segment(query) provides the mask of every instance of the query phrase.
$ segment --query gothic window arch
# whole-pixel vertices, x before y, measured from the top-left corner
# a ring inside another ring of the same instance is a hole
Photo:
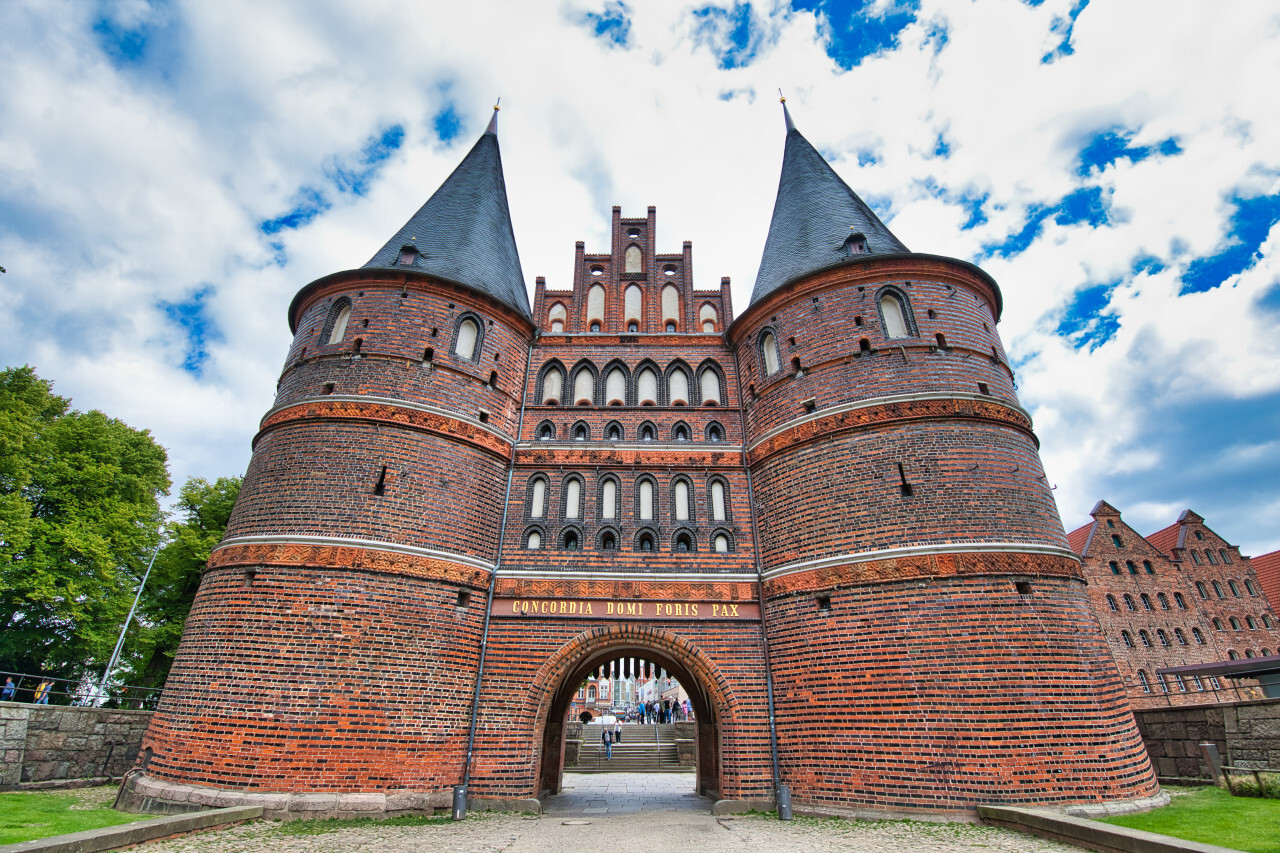
[[[1143,692],[1147,693],[1151,692],[1150,684],[1146,672],[1140,669],[1137,673]]]
[[[917,336],[916,326],[908,295],[901,289],[891,284],[880,289],[876,295],[876,306],[880,315],[881,327],[886,338],[893,339]]]
[[[1161,645],[1166,647],[1170,645],[1170,642],[1167,633],[1162,629],[1157,629],[1157,637]]]
[[[763,375],[767,377],[778,373],[780,369],[781,358],[776,333],[771,327],[767,327],[761,331],[759,338],[759,346],[761,362],[763,369]]]
[[[586,441],[590,439],[590,428],[586,421],[580,420],[573,425],[570,432],[570,436],[573,441]]]
[[[1226,598],[1225,597],[1223,590],[1220,584],[1217,580],[1213,580],[1211,584],[1218,599]]]
[[[652,476],[644,475],[637,479],[635,486],[635,496],[636,518],[642,521],[654,521],[658,519],[658,492],[656,480]]]
[[[675,521],[684,522],[691,522],[695,519],[694,495],[693,482],[686,476],[680,475],[672,479],[671,486],[671,497],[672,517]]]
[[[565,519],[571,519],[575,520],[583,518],[583,480],[581,476],[574,474],[566,477],[562,485],[562,514]]]
[[[711,539],[711,551],[718,553],[728,553],[734,550],[734,540],[731,532],[725,529],[717,529],[712,532]]]
[[[625,432],[621,423],[617,421],[611,421],[605,426],[604,441],[620,441],[624,440]]]
[[[1122,640],[1126,647],[1133,648],[1134,644],[1131,634],[1127,631],[1122,631],[1121,634]]]
[[[698,395],[701,405],[712,406],[724,405],[725,401],[724,395],[725,383],[723,372],[718,363],[711,359],[707,359],[699,366],[697,375],[698,385]]]
[[[1127,610],[1132,611],[1136,611],[1137,609],[1134,599],[1131,595],[1126,593],[1123,597]]]
[[[1146,630],[1139,630],[1139,637],[1141,642],[1144,647],[1150,647],[1152,644],[1149,634]]]
[[[1200,599],[1208,599],[1207,589],[1202,581],[1196,581],[1195,586]]]
[[[673,536],[672,541],[672,551],[676,553],[691,553],[697,551],[697,540],[692,529],[679,529]]]
[[[560,535],[560,542],[562,550],[582,550],[582,531],[577,525],[570,525],[563,528]]]
[[[718,315],[714,306],[709,303],[704,303],[699,310],[699,321],[702,333],[715,333],[718,319]]]
[[[545,533],[542,527],[538,526],[527,527],[524,533],[524,541],[526,549],[531,550],[540,550],[543,546]]]
[[[546,518],[548,495],[548,479],[543,475],[539,474],[531,478],[528,482],[526,500],[527,514],[529,518]]]
[[[657,440],[657,428],[651,421],[644,421],[639,427],[637,433],[638,440],[642,442],[652,442]]]
[[[587,329],[591,332],[602,332],[605,312],[605,288],[597,282],[588,289],[587,300]]]
[[[643,292],[640,286],[636,284],[629,284],[625,290],[624,295],[624,317],[625,327],[628,332],[639,332],[643,322]]]
[[[352,301],[346,297],[342,297],[333,303],[329,311],[322,332],[321,339],[324,344],[335,344],[340,343],[344,340],[352,309]]]
[[[1235,580],[1229,580],[1228,585],[1234,597],[1240,598],[1240,590],[1238,585]]]
[[[598,488],[598,517],[603,520],[613,520],[620,517],[621,484],[619,478],[611,473],[601,477]]]
[[[624,273],[643,273],[642,251],[638,245],[633,244],[628,246],[624,253]]]
[[[626,365],[619,361],[615,360],[607,364],[604,369],[604,404],[620,406],[626,405],[629,398],[630,375]]]
[[[716,521],[731,521],[731,516],[729,498],[729,486],[725,479],[717,476],[710,479],[708,483],[708,504],[711,520]]]
[[[1140,593],[1140,599],[1144,609],[1149,611],[1153,609],[1150,597],[1147,593]]]
[[[678,360],[669,365],[666,372],[666,381],[668,404],[672,406],[683,405],[689,405],[691,401],[691,372],[687,365]]]
[[[653,552],[657,550],[657,543],[658,541],[656,532],[651,528],[646,527],[639,530],[636,535],[635,542],[635,550],[642,552]]]
[[[1175,605],[1180,609],[1186,609],[1185,599],[1180,592],[1175,592],[1174,597]]]
[[[484,322],[480,317],[472,312],[466,312],[459,316],[455,328],[452,352],[459,358],[467,361],[478,362],[484,346]]]
[[[551,306],[548,315],[549,329],[551,333],[564,333],[567,320],[567,311],[563,303],[557,302]]]
[[[1205,644],[1206,642],[1202,633],[1198,627],[1193,627],[1191,630],[1194,638],[1198,644]]]
[[[691,430],[687,423],[683,421],[679,421],[672,427],[671,436],[672,441],[679,443],[688,442],[691,440]]]
[[[1107,594],[1106,599],[1108,606],[1111,611],[1118,611],[1119,609],[1117,601],[1113,594]]]
[[[636,391],[635,404],[642,406],[663,404],[663,398],[659,371],[656,364],[647,359],[638,366],[635,374],[636,378]]]
[[[1175,628],[1174,631],[1175,637],[1179,645],[1187,645],[1188,643],[1185,634],[1181,628]]]
[[[664,331],[671,332],[679,332],[682,315],[682,299],[679,289],[674,285],[668,284],[661,290],[661,301],[663,325]]]
[[[599,531],[598,538],[598,550],[605,551],[615,551],[619,550],[620,536],[618,530],[613,527],[604,527]]]
[[[553,422],[549,420],[545,420],[538,425],[535,433],[538,441],[551,441],[555,439],[555,426]]]
[[[1162,592],[1157,593],[1157,600],[1162,610],[1170,610],[1167,596]]]
[[[564,367],[556,358],[544,363],[539,373],[536,386],[536,399],[540,401],[540,405],[561,405],[565,399],[564,390],[566,374]]]
[[[597,398],[597,369],[590,361],[582,360],[573,369],[571,381],[572,395],[570,399],[572,405],[592,406],[598,404]]]

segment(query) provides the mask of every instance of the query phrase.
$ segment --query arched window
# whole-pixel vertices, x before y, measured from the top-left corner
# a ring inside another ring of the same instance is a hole
[[[529,550],[537,550],[541,548],[541,541],[542,537],[540,531],[534,530],[529,532],[526,541],[526,545]]]
[[[1244,580],[1245,589],[1250,596],[1256,596],[1257,594],[1255,587],[1249,579]]]
[[[557,302],[551,308],[548,314],[551,333],[560,333],[564,331],[567,315],[566,307],[561,303]]]
[[[1220,599],[1226,597],[1221,586],[1219,582],[1215,580],[1216,581],[1212,581],[1212,586],[1216,595]]]
[[[624,273],[639,273],[643,272],[642,263],[642,253],[640,248],[636,245],[631,245],[625,250],[624,257]]]
[[[638,331],[642,318],[643,293],[639,285],[631,284],[626,289],[624,295],[624,318],[627,325],[628,331]],[[630,327],[633,322],[636,328]]]
[[[1252,650],[1250,649],[1246,649],[1245,653],[1245,657],[1248,658],[1253,658],[1254,654]]]
[[[563,391],[564,375],[559,368],[553,366],[546,371],[543,377],[543,386],[542,405],[556,405],[560,402]]]
[[[1151,642],[1149,634],[1144,630],[1139,630],[1139,637],[1141,642],[1144,647],[1151,647]]]
[[[708,441],[712,443],[719,443],[723,441],[723,429],[719,424],[713,422],[708,426],[706,434]]]
[[[1135,602],[1131,595],[1125,593],[1123,597],[1127,610],[1132,611],[1136,611],[1137,609],[1135,605]]]
[[[589,437],[589,428],[585,422],[578,422],[573,428],[572,435],[573,441],[586,441]]]
[[[1246,616],[1246,623],[1248,628],[1252,630],[1257,628],[1257,624],[1252,616]]]
[[[1145,610],[1152,610],[1152,604],[1149,595],[1145,593],[1140,594],[1140,599]]]
[[[652,552],[654,549],[654,540],[652,535],[647,532],[643,532],[638,536],[637,543],[638,550],[644,552]]]
[[[1237,660],[1239,657],[1236,651],[1232,650],[1229,650],[1228,655],[1230,660]]]
[[[676,520],[690,520],[690,489],[687,481],[683,480],[678,480],[674,486],[674,508]]]
[[[1228,553],[1225,549],[1219,549],[1219,554],[1224,564],[1230,564],[1231,562]]]
[[[1134,644],[1131,634],[1127,631],[1122,631],[1121,634],[1122,639],[1126,647],[1133,648]]]
[[[651,520],[655,517],[654,494],[654,484],[652,480],[648,479],[643,479],[638,486],[638,517],[642,520]]]
[[[713,333],[716,331],[717,315],[716,309],[710,304],[705,304],[700,308],[699,315],[699,319],[703,333]]]
[[[551,441],[554,437],[554,427],[549,423],[544,423],[539,427],[538,436],[538,441]]]
[[[1128,561],[1128,559],[1125,563],[1127,569],[1130,575],[1137,575],[1138,573],[1137,567],[1133,561]]]
[[[673,550],[680,553],[689,552],[694,551],[692,538],[687,532],[681,532],[676,536]]]
[[[1143,692],[1147,693],[1151,692],[1147,674],[1142,670],[1138,670],[1137,673]]]
[[[1270,629],[1272,625],[1269,615],[1264,613],[1261,618],[1264,627]]]
[[[606,375],[605,391],[606,405],[624,405],[626,401],[626,376],[622,368],[614,366]]]
[[[1124,548],[1123,543],[1120,537],[1116,534],[1112,534],[1111,538],[1113,545],[1117,548]]]
[[[1157,599],[1162,610],[1169,610],[1169,604],[1167,596],[1162,592],[1157,594]]]
[[[479,336],[479,323],[471,317],[466,317],[458,324],[457,335],[454,350],[455,354],[465,359],[475,361],[477,352]]]
[[[1167,633],[1162,629],[1157,629],[1157,637],[1161,646],[1169,646],[1170,644]]]
[[[330,310],[330,315],[328,320],[329,332],[326,342],[328,344],[335,344],[343,341],[352,310],[352,304],[349,299],[344,298],[337,301]]]
[[[1192,558],[1193,563],[1197,566],[1203,564],[1198,552],[1194,549],[1188,549],[1190,554]]]
[[[589,368],[583,367],[577,371],[574,378],[573,399],[574,405],[591,405],[594,401],[594,375]]]
[[[667,285],[662,289],[661,300],[664,327],[668,331],[678,331],[681,314],[681,300],[679,290],[673,285]]]
[[[1118,611],[1119,609],[1118,604],[1114,596],[1110,594],[1106,595],[1106,599],[1108,606],[1111,611]]]
[[[593,323],[603,323],[605,303],[605,291],[603,286],[596,284],[588,289],[587,308],[588,327],[591,328]],[[592,331],[599,331],[599,328],[593,328]]]
[[[1240,591],[1238,586],[1235,580],[1229,580],[1228,585],[1234,597],[1240,597]]]
[[[689,428],[685,424],[681,423],[676,425],[672,433],[673,440],[677,442],[688,442],[690,438]]]
[[[724,533],[717,533],[713,539],[713,546],[715,551],[719,553],[727,553],[729,549],[729,539]]]
[[[646,423],[641,425],[639,432],[639,437],[642,442],[651,442],[655,440],[656,435],[655,427],[650,423]]]
[[[639,373],[637,379],[637,399],[640,405],[656,405],[658,398],[658,391],[657,374],[651,367],[644,367]]]
[[[563,537],[563,546],[565,550],[579,550],[579,537],[576,530],[570,529],[564,532]]]
[[[721,521],[727,520],[726,509],[726,491],[724,483],[718,479],[711,482],[711,500],[712,516],[713,520]]]
[[[1237,631],[1241,629],[1241,624],[1237,618],[1233,616],[1228,619],[1232,629]]]
[[[616,422],[611,422],[606,428],[606,441],[621,441],[623,438],[623,431],[621,425]]]
[[[767,331],[761,338],[760,344],[765,375],[769,376],[778,373],[780,362],[776,337],[771,331]]]
[[[1197,581],[1195,584],[1199,597],[1203,600],[1208,598],[1207,590],[1203,582]]]
[[[677,368],[670,372],[668,379],[668,393],[670,405],[686,405],[689,400],[689,381],[688,376],[683,369]]]
[[[1190,630],[1192,630],[1192,634],[1194,638],[1198,644],[1205,644],[1205,640],[1203,635],[1199,628],[1194,627]]]
[[[611,531],[604,531],[601,535],[600,546],[602,550],[610,551],[617,550],[617,539],[615,534]]]
[[[1142,562],[1145,572],[1150,575],[1154,575],[1155,571],[1152,563],[1148,560],[1143,560]]]
[[[699,377],[703,405],[718,405],[722,404],[720,381],[718,373],[710,367],[704,367]]]
[[[906,310],[902,297],[893,291],[887,291],[880,298],[880,308],[883,320],[883,326],[886,337],[891,338],[898,338],[910,336]]]
[[[1185,633],[1179,628],[1175,628],[1174,631],[1176,639],[1179,645],[1187,645],[1187,641]]]
[[[581,481],[575,477],[568,480],[565,487],[564,513],[564,517],[568,519],[577,519],[581,517]]]
[[[1212,628],[1217,631],[1223,631],[1223,624],[1220,619],[1216,618],[1211,621]]]
[[[1121,572],[1118,562],[1114,561],[1110,561],[1109,566],[1113,574],[1118,576]]]
[[[530,517],[537,518],[543,517],[545,513],[546,495],[547,480],[542,477],[535,477],[531,484],[529,507],[530,505]]]
[[[1175,592],[1174,595],[1174,599],[1176,606],[1180,609],[1186,609],[1185,600],[1181,593]]]
[[[1169,693],[1169,688],[1164,675],[1158,672],[1157,672],[1156,676],[1162,692]]]
[[[601,488],[600,515],[601,519],[613,519],[617,518],[618,485],[616,480],[610,477],[603,480]]]

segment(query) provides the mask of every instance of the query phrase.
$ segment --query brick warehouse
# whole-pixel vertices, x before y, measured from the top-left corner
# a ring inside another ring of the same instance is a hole
[[[971,813],[977,802],[1140,801],[1160,793],[1053,499],[996,328],[1003,297],[992,278],[969,262],[908,251],[787,120],[778,196],[750,305],[735,319],[727,279],[714,291],[693,288],[691,244],[660,253],[655,209],[631,219],[614,207],[608,252],[575,251],[572,286],[555,290],[539,277],[530,309],[508,211],[495,120],[445,183],[363,268],[334,273],[302,287],[288,310],[293,342],[225,538],[211,558],[130,791],[137,808],[259,802],[271,813],[394,811],[447,805],[452,786],[466,784],[473,808],[536,797],[561,785],[565,711],[584,678],[605,668],[666,670],[687,687],[697,720],[697,789],[715,798],[761,804],[786,784],[799,805],[891,812]]]

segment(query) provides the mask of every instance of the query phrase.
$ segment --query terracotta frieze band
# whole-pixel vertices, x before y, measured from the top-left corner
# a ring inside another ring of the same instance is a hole
[[[758,597],[755,576],[739,574],[727,576],[654,575],[648,576],[631,574],[623,575],[575,573],[573,577],[555,576],[548,574],[523,573],[515,575],[500,571],[495,584],[495,596],[511,598],[569,598],[625,600],[687,600],[730,602],[754,601]]]
[[[1038,448],[1039,443],[1032,431],[1030,417],[1021,409],[995,399],[970,395],[934,395],[930,394],[878,399],[834,407],[793,421],[774,430],[751,446],[748,452],[749,464],[754,465],[785,449],[839,433],[907,421],[960,419],[983,420],[1012,428],[1026,434]]]
[[[283,425],[312,420],[339,420],[377,423],[424,431],[466,443],[505,459],[509,459],[513,439],[480,423],[441,409],[389,398],[335,395],[298,401],[271,411],[263,420],[261,428],[252,442],[255,446],[264,434]]]
[[[1049,577],[1081,581],[1082,575],[1078,558],[1062,549],[1024,547],[1020,549],[959,550],[954,545],[947,550],[940,546],[935,550],[920,549],[892,557],[860,559],[855,555],[786,567],[766,573],[765,593],[768,598],[841,586],[891,583],[905,581],[932,581],[960,577],[987,575]]]
[[[352,569],[402,575],[480,587],[487,585],[493,565],[467,555],[453,554],[374,540],[353,540],[325,537],[289,537],[253,536],[227,539],[213,552],[208,564],[209,569],[245,566],[266,566]]]
[[[759,604],[754,601],[726,602],[648,597],[640,599],[591,599],[555,596],[521,597],[504,597],[494,598],[492,612],[493,617],[513,617],[519,619],[551,618],[558,619],[604,619],[632,621],[668,620],[725,621],[758,620],[760,616]]]

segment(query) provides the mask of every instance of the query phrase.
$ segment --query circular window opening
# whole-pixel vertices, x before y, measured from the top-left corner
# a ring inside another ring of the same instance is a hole
[[[663,274],[667,276],[672,276],[676,275],[677,271],[677,267],[673,264],[665,264],[662,269]]]
[[[597,277],[602,276],[604,271],[602,267],[598,265],[595,265],[590,268],[590,275]]]
[[[627,237],[634,240],[640,238],[640,229],[632,227],[634,228],[630,228],[626,231]]]

